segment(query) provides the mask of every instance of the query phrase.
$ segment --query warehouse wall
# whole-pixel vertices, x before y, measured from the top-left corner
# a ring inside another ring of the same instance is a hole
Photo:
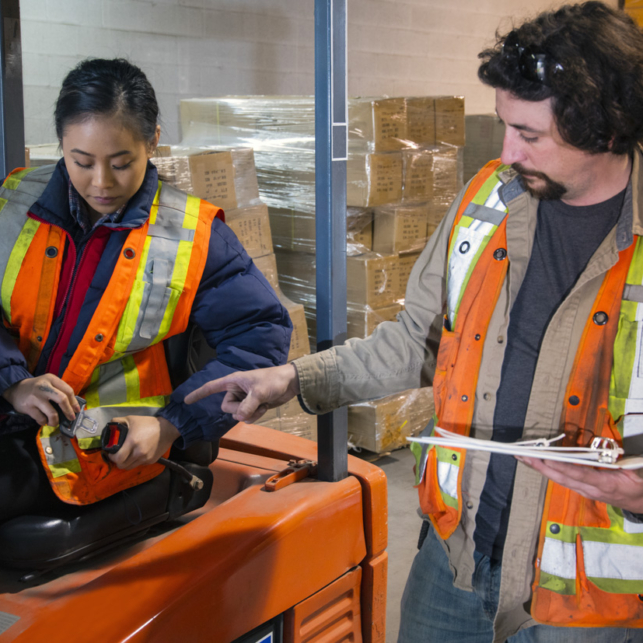
[[[179,142],[178,104],[181,97],[235,94],[311,94],[314,86],[313,17],[314,0],[21,0],[25,101],[26,137],[29,144],[55,141],[51,112],[63,77],[75,63],[87,56],[107,57],[124,56],[141,66],[150,78],[157,92],[163,116],[164,142]],[[495,28],[560,3],[547,0],[348,0],[349,74],[349,95],[442,94],[464,94],[468,114],[493,112],[493,92],[481,86],[476,77],[476,54],[493,41]]]

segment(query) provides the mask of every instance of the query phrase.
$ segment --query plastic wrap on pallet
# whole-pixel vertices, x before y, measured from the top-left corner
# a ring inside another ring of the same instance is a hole
[[[286,250],[314,254],[316,249],[315,241],[316,237],[315,222],[314,216],[307,212],[289,208],[274,208],[270,209],[270,220],[274,247]],[[372,209],[348,207],[347,212],[347,255],[351,256],[369,251],[372,247]]]
[[[410,390],[373,401],[348,406],[348,425],[349,441],[353,446],[377,453],[381,453],[409,445],[405,438],[418,435],[428,423],[434,414],[433,393],[432,388],[423,388]]]
[[[420,97],[359,98],[349,99],[349,146],[353,152],[388,152],[411,148],[420,148],[442,143],[461,146],[465,144],[464,107],[464,98],[460,96],[441,96],[437,97],[419,96]]]
[[[314,174],[315,167],[314,126],[314,98],[310,96],[233,96],[227,97],[182,100],[180,107],[183,138],[182,145],[229,146],[248,146],[254,149],[262,200],[271,208],[293,208],[314,217],[315,207]]]
[[[224,148],[215,148],[204,146],[182,146],[171,146],[170,155],[156,156],[151,159],[157,167],[162,178],[184,191],[209,201],[226,210],[231,210],[260,204],[259,193],[253,149],[248,147]]]
[[[429,236],[434,232],[463,186],[463,147],[443,145],[438,147],[434,153],[433,171],[434,177],[434,197],[429,201],[430,205],[428,224],[428,232]]]

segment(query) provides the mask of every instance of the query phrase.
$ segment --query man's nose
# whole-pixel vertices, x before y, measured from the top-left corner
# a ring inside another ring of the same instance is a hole
[[[506,165],[511,165],[515,163],[520,163],[525,160],[524,147],[524,142],[521,140],[519,132],[514,130],[510,127],[507,127],[504,138],[501,158],[501,162]]]

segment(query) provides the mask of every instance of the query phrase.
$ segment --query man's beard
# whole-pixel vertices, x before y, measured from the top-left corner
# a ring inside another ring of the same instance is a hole
[[[541,200],[560,200],[568,190],[565,186],[550,179],[546,174],[532,170],[528,170],[518,163],[514,163],[511,167],[519,174],[523,177],[523,183],[528,192],[534,197]],[[545,183],[541,187],[535,188],[530,185],[527,178],[536,178],[541,180]]]

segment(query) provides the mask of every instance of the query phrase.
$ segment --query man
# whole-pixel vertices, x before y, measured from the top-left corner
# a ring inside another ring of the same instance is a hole
[[[238,374],[207,384],[187,400],[227,389],[225,408],[238,420],[254,421],[266,410],[299,394],[306,409],[320,414],[342,405],[433,383],[437,425],[462,434],[505,442],[564,434],[577,443],[590,433],[617,438],[643,432],[636,415],[643,412],[643,371],[638,323],[643,317],[643,196],[640,142],[643,137],[643,36],[627,15],[594,1],[544,14],[501,37],[494,48],[481,52],[480,80],[496,89],[496,113],[507,126],[501,161],[487,165],[458,198],[414,266],[407,292],[406,309],[395,323],[383,324],[369,337],[267,371]],[[446,641],[643,641],[643,561],[643,480],[635,473],[524,459],[433,447],[419,451],[417,471],[421,508],[432,524],[413,565],[402,602],[401,642]]]

